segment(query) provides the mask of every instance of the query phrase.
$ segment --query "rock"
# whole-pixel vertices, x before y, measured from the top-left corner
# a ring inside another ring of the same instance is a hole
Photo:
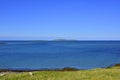
[[[2,76],[6,75],[6,73],[0,73],[0,76]]]
[[[116,67],[120,67],[120,64],[115,64],[114,66]]]
[[[33,73],[31,72],[29,72],[30,76],[33,76]]]

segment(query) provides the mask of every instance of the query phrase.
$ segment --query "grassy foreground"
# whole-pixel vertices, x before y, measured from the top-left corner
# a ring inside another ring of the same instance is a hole
[[[7,74],[3,76],[0,76],[0,80],[120,80],[120,69],[115,68],[112,68],[108,69],[96,69],[90,70],[74,71],[41,71],[31,72],[35,75],[31,76],[30,76],[28,72],[18,73],[12,73],[12,72]]]

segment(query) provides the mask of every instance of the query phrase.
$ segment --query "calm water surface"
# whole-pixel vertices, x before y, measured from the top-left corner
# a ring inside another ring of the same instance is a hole
[[[30,41],[1,41],[5,43],[6,44],[0,44],[0,69],[9,69],[7,68],[14,69],[32,69],[51,68],[55,68],[72,67],[82,69],[87,69],[105,67],[118,63],[120,63],[120,41],[38,41],[34,42]]]

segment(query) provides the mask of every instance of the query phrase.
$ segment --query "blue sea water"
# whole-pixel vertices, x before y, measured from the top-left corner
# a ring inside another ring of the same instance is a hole
[[[37,69],[48,68],[50,69],[57,68],[72,67],[80,69],[88,69],[105,67],[119,63],[120,63],[120,41],[1,41],[5,43],[6,44],[0,44],[0,69]]]

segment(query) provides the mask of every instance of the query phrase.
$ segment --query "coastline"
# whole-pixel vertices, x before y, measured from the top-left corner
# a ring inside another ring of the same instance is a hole
[[[116,64],[114,67],[104,68],[95,68],[91,70],[85,70],[69,71],[36,71],[20,72],[11,72],[13,71],[9,72],[11,71],[7,72],[0,72],[0,80],[119,80],[120,76],[119,73],[120,75],[120,64]]]
[[[42,69],[0,69],[0,72],[26,72],[39,71],[77,71],[82,70],[84,69],[80,69],[68,67],[63,67],[65,68],[61,68],[49,69],[46,68]]]
[[[0,69],[0,72],[27,72],[40,71],[74,71],[87,70],[93,70],[91,69],[81,69],[69,67],[63,67],[65,68],[60,68],[50,69],[46,68],[42,69]],[[104,67],[101,67],[101,69],[107,69],[111,68],[116,67],[120,69],[120,62],[119,64],[115,64],[112,66],[113,65],[102,68]],[[97,68],[92,68],[95,69]]]

